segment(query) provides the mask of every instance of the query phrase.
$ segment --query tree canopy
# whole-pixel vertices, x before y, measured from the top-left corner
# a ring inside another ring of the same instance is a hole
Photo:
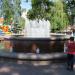
[[[60,31],[66,27],[69,23],[68,15],[67,14],[64,10],[64,5],[62,1],[58,0],[59,1],[54,2],[54,5],[52,9],[51,10],[51,18],[50,16],[51,20],[50,19],[52,26],[52,30],[53,32]]]
[[[4,18],[5,19],[4,22],[5,23],[7,24],[10,23],[11,18],[13,17],[14,13],[11,2],[10,0],[0,0],[2,1],[1,12],[2,10],[2,15]]]
[[[60,31],[66,27],[68,24],[69,26],[69,21],[74,20],[75,10],[75,0],[53,0],[55,1],[51,0],[31,0],[31,1],[32,7],[33,8],[28,11],[28,18],[32,20],[35,19],[42,19],[49,20],[51,24],[51,27],[53,32]],[[3,22],[6,24],[10,24],[12,20],[14,23],[14,27],[16,28],[20,26],[21,27],[23,23],[20,23],[19,20],[21,20],[21,8],[20,3],[21,5],[21,0],[0,0],[0,12],[1,10],[0,14],[4,17],[5,21]],[[30,1],[30,0],[25,0],[26,2]],[[71,15],[70,13],[71,11]],[[73,16],[73,20],[72,18]],[[22,22],[24,22],[23,20]]]
[[[75,0],[64,0],[64,2],[66,6],[66,8],[65,9],[69,16],[70,23],[72,26],[75,22],[74,20],[75,18]]]
[[[51,27],[53,32],[60,31],[62,30],[60,29],[64,29],[69,23],[68,15],[67,14],[64,10],[65,10],[64,4],[62,0],[53,1],[51,0],[31,0],[32,4],[32,8],[33,9],[29,10],[28,14],[28,18],[31,19],[37,19],[35,18],[39,19],[43,19],[44,17],[45,20],[49,20],[51,24]]]
[[[51,1],[47,0],[31,0],[32,4],[32,8],[33,9],[29,10],[28,14],[28,18],[31,19],[37,19],[35,18],[39,19],[43,19],[41,18],[48,19],[49,19],[50,15],[50,13],[49,15],[51,7],[53,4]]]
[[[17,29],[20,29],[16,27],[20,27],[23,28],[23,25],[22,24],[24,23],[24,21],[21,17],[21,8],[20,3],[21,5],[21,0],[0,0],[0,6],[1,10],[0,8],[1,13],[0,13],[3,18],[4,16],[4,24],[7,25],[11,25],[13,22],[13,28],[14,26],[13,31],[16,30],[17,33]],[[21,22],[21,20],[23,23],[19,23]],[[19,22],[19,21],[20,21],[20,22]]]

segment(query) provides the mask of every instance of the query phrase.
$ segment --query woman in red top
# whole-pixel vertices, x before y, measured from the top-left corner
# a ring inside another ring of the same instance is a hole
[[[66,43],[67,47],[68,52],[67,50],[66,54],[67,52],[67,60],[68,58],[67,65],[67,69],[69,70],[73,70],[74,58],[75,50],[75,46],[74,37],[70,37],[70,40]]]

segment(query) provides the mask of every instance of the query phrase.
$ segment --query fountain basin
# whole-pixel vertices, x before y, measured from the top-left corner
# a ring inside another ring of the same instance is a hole
[[[12,37],[10,38],[5,38],[5,40],[10,41],[12,44],[12,52],[16,52],[25,53],[36,53],[36,51],[32,50],[32,46],[35,44],[40,50],[39,54],[40,53],[45,53],[58,52],[63,52],[64,48],[64,45],[65,39],[59,38],[54,39],[50,38],[32,38],[18,37]]]

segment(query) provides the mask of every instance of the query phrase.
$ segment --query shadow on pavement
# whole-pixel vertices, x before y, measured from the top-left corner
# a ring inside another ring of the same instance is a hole
[[[20,61],[22,60],[14,61],[6,61],[2,60],[4,61],[0,61],[0,75],[75,75],[75,71],[73,72],[68,71],[66,70],[66,66],[65,62],[63,63],[59,63],[48,61]]]

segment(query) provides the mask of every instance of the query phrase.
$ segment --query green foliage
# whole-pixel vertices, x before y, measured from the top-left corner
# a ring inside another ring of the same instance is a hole
[[[69,17],[70,24],[73,25],[75,22],[74,23],[75,13],[75,0],[65,0],[64,3],[66,6],[65,8],[67,13]]]
[[[25,20],[24,19],[20,17],[19,20],[19,26],[18,24],[19,28],[20,32],[23,28],[24,29],[25,24]]]
[[[14,2],[13,6],[14,8],[15,16],[17,17],[21,15],[21,8],[20,3],[21,5],[21,0],[15,0],[12,2]]]
[[[66,10],[66,9],[62,0],[53,1],[49,0],[32,0],[32,8],[33,9],[29,10],[28,14],[28,18],[34,20],[32,19],[37,19],[35,18],[39,19],[43,19],[43,17],[46,21],[48,19],[49,20],[51,24],[52,32],[60,31],[66,27],[69,23],[68,15],[67,14],[65,10]]]
[[[23,18],[19,17],[19,22],[17,23],[16,21],[12,30],[14,33],[18,33],[23,30],[23,29],[25,25],[25,20]]]
[[[58,0],[60,1],[54,2],[54,6],[51,11],[51,21],[50,19],[52,26],[52,30],[53,32],[60,31],[62,30],[60,29],[63,29],[67,26],[69,22],[68,17],[65,11],[64,10],[63,6],[64,6],[62,1]]]
[[[2,7],[1,5],[2,9],[2,16],[3,14],[5,21],[4,19],[4,24],[9,24],[11,22],[11,18],[13,18],[14,12],[12,9],[12,5],[10,5],[10,0],[2,0]]]
[[[2,5],[2,0],[0,0],[0,17],[2,17],[2,9],[1,11]]]
[[[0,4],[1,9],[2,13],[1,13],[4,18],[4,24],[12,25],[10,24],[14,23],[13,26],[14,28],[12,29],[16,31],[17,32],[19,31],[17,30],[22,30],[24,23],[24,21],[21,17],[21,8],[20,3],[21,5],[21,0],[0,0],[1,3]],[[22,27],[21,28],[21,26],[22,26]]]
[[[15,8],[13,10],[14,10],[14,29],[13,30],[15,33],[18,33],[21,29],[22,28],[21,26],[23,25],[20,23],[22,21],[20,16],[21,16],[21,6],[20,5],[21,4],[21,0],[15,0],[13,1],[14,2],[13,7]],[[21,28],[20,27],[21,27]]]
[[[32,8],[33,9],[29,10],[28,14],[28,18],[31,19],[37,19],[35,18],[39,19],[43,19],[42,18],[46,19],[50,19],[50,13],[49,15],[51,7],[53,4],[51,1],[47,0],[31,0],[32,2]]]

